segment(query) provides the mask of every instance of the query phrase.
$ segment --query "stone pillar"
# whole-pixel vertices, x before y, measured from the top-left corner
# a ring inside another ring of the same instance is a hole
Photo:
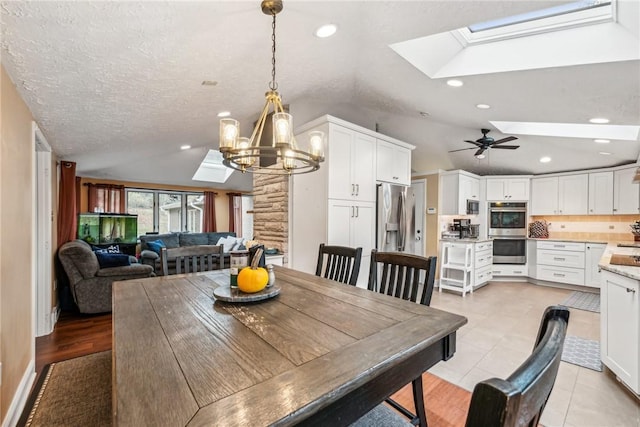
[[[288,206],[289,184],[289,176],[253,174],[253,192],[254,198],[253,217],[254,239],[263,244],[266,248],[270,247],[277,248],[281,253],[285,255],[284,259],[285,265],[288,261]]]

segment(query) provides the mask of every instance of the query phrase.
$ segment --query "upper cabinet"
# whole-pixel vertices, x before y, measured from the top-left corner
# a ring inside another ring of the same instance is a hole
[[[486,190],[486,201],[529,201],[529,188],[530,182],[529,178],[488,178],[486,181],[487,192]]]
[[[330,126],[328,142],[329,146],[328,155],[328,197],[334,199],[368,201],[375,201],[376,140],[372,137],[338,125]]]
[[[614,194],[613,203],[613,214],[636,214],[640,213],[640,185],[633,182],[633,181],[637,168],[635,165],[634,167],[617,170],[615,170],[613,180],[614,180],[613,189]]]
[[[588,214],[597,215],[610,215],[613,213],[614,177],[614,172],[610,171],[602,172],[589,173],[588,196]]]
[[[410,172],[411,168],[411,149],[379,139],[377,139],[377,154],[376,177],[377,181],[387,182],[395,184],[410,186],[411,182]]]
[[[586,215],[588,208],[588,174],[577,174],[579,175],[556,176],[531,179],[531,192],[530,215]]]
[[[454,171],[445,173],[440,176],[440,182],[442,198],[440,210],[440,214],[445,215],[467,215],[467,200],[480,200],[480,191],[479,178],[464,171]]]

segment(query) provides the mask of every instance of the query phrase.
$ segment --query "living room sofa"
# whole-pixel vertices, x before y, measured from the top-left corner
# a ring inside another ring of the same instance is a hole
[[[78,308],[81,313],[97,313],[110,312],[112,308],[112,282],[131,279],[151,277],[155,275],[152,267],[134,262],[129,265],[101,268],[98,257],[89,244],[80,239],[64,243],[58,251],[58,257],[68,277],[72,296]]]
[[[155,272],[161,272],[161,262],[159,253],[151,249],[149,242],[161,240],[166,248],[174,248],[187,246],[204,245],[217,245],[220,239],[224,237],[236,237],[236,232],[214,232],[192,233],[179,233],[153,234],[143,235],[139,237],[141,246],[140,261],[142,264],[152,266]],[[229,267],[229,262],[228,247],[225,247],[226,256],[224,256],[224,268]]]

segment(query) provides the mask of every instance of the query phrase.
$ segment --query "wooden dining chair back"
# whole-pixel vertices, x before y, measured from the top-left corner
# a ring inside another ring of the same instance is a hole
[[[370,268],[368,288],[370,290],[426,305],[430,304],[434,286],[437,257],[425,257],[397,252],[378,252],[372,249]]]
[[[320,244],[316,271],[315,275],[351,285],[356,286],[359,274],[362,252],[362,247],[355,248],[340,246]]]
[[[161,248],[160,258],[161,262],[161,275],[168,275],[173,272],[177,274],[216,270],[221,269],[223,264],[223,245],[199,245],[195,246],[189,246],[173,248]],[[175,269],[173,264],[175,261]]]
[[[465,427],[484,427],[488,426],[503,427],[534,427],[539,425],[540,418],[553,387],[557,374],[560,362],[569,319],[569,310],[562,306],[552,306],[547,308],[542,318],[535,346],[532,353],[506,380],[494,378],[480,382],[474,388]]]
[[[425,257],[397,252],[379,252],[374,249],[371,254],[371,258],[368,289],[377,292],[429,306],[434,286],[437,257]],[[415,414],[390,398],[385,399],[387,403],[411,420],[411,424],[427,427],[426,413],[424,405],[422,379],[422,374],[412,381],[412,389],[414,402]]]

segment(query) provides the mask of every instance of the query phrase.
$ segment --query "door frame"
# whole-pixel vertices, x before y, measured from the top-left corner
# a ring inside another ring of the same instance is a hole
[[[422,208],[421,212],[418,212],[418,205],[419,204],[415,203],[414,220],[415,225],[413,229],[418,230],[418,218],[421,225],[421,238],[420,251],[415,255],[425,256],[426,250],[426,208],[425,210],[427,199],[427,180],[423,178],[421,179],[411,180],[411,187],[414,191],[414,197],[416,194],[414,184],[419,184],[423,186],[424,190],[420,195],[422,199]]]
[[[52,273],[53,269],[52,242],[52,221],[53,217],[52,202],[52,173],[51,168],[52,151],[50,146],[36,123],[32,122],[33,169],[34,173],[33,185],[33,243],[32,247],[33,255],[32,281],[33,285],[33,334],[35,346],[35,337],[46,335],[51,333],[57,317],[57,310],[52,308],[53,297],[52,292]]]

